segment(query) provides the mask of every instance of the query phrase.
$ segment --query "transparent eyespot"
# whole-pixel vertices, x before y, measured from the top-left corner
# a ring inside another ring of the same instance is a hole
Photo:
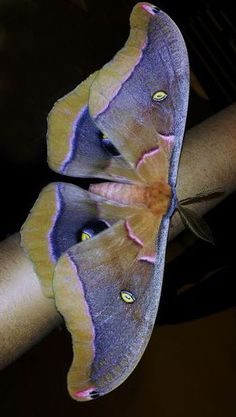
[[[81,234],[81,241],[83,241],[88,240],[92,238],[90,234],[86,232],[83,231]]]
[[[80,242],[92,239],[93,237],[104,230],[109,227],[109,224],[106,222],[102,220],[95,220],[93,221],[87,222],[79,232],[78,235],[78,242]]]
[[[126,303],[133,303],[135,300],[135,296],[129,291],[125,290],[121,290],[120,295],[121,299]]]
[[[103,148],[104,148],[106,152],[113,156],[120,156],[120,153],[113,144],[111,139],[104,133],[100,132],[100,136]]]
[[[153,101],[161,102],[162,101],[167,98],[167,93],[163,90],[158,90],[160,91],[156,91],[152,96]]]

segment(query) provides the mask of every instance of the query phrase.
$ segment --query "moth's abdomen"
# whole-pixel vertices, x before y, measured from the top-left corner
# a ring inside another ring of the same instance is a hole
[[[89,190],[92,192],[100,195],[108,200],[117,202],[118,203],[133,206],[133,205],[137,206],[146,207],[156,216],[161,216],[165,214],[169,206],[170,201],[171,197],[171,188],[166,182],[162,181],[158,181],[148,186],[144,186],[124,184],[110,182],[106,182],[98,184],[91,184]]]
[[[139,186],[131,184],[124,184],[109,182],[105,182],[103,183],[90,185],[89,190],[94,193],[100,195],[108,200],[114,201],[121,204],[128,205],[138,205],[145,206],[145,186]]]

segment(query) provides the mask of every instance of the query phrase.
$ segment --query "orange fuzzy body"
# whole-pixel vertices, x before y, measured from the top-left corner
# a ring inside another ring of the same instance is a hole
[[[144,207],[146,206],[154,215],[158,216],[162,215],[167,211],[169,204],[171,196],[171,188],[166,182],[158,181],[148,186],[144,186],[124,184],[110,182],[106,182],[98,184],[91,184],[89,190],[94,193],[98,194],[107,199],[121,204],[128,205],[138,205]]]

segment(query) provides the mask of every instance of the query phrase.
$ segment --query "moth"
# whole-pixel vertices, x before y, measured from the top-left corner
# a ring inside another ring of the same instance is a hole
[[[48,164],[55,172],[72,177],[100,178],[102,182],[91,183],[88,191],[72,184],[61,182],[50,184],[42,190],[21,231],[22,245],[32,261],[45,295],[54,298],[57,308],[64,318],[73,342],[73,361],[68,374],[68,390],[73,399],[83,401],[99,397],[113,390],[127,378],[139,361],[149,341],[156,317],[161,290],[166,246],[170,218],[177,205],[175,189],[178,165],[185,125],[189,90],[189,67],[186,47],[179,29],[167,14],[148,3],[138,3],[133,9],[130,20],[130,35],[124,47],[103,68],[91,75],[70,93],[56,102],[48,117]]]

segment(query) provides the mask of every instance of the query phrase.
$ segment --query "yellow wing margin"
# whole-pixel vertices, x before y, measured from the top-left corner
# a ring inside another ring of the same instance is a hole
[[[70,138],[73,136],[74,130],[74,123],[78,114],[88,105],[89,90],[97,73],[97,71],[89,76],[86,80],[79,84],[76,88],[56,102],[53,107],[48,116],[47,148],[48,150],[48,163],[51,169],[57,172],[60,172],[61,168],[66,161],[67,157],[70,153],[71,147],[71,142]]]
[[[152,5],[148,3],[138,3],[133,10],[130,17],[130,24],[131,28],[129,37],[123,48],[116,54],[114,58],[99,71],[93,83],[93,87],[89,97],[89,107],[91,116],[96,117],[97,116],[106,109],[110,102],[117,94],[123,84],[128,78],[142,57],[142,53],[147,43],[147,36],[149,23],[153,15],[144,12],[142,6],[146,5],[151,7]]]
[[[44,294],[48,297],[54,297],[52,289],[52,282],[54,267],[54,260],[49,248],[50,232],[54,224],[55,218],[57,211],[57,201],[55,189],[55,184],[50,184],[42,190],[31,211],[21,229],[21,245],[26,251],[34,266],[34,269],[40,281]]]
[[[90,315],[89,308],[86,302],[84,291],[74,264],[68,254],[64,254],[60,259],[55,270],[53,284],[55,292],[55,299],[57,307],[61,314],[65,317],[67,328],[73,336],[73,361],[68,376],[68,389],[71,396],[75,399],[80,401],[87,400],[87,394],[93,390],[93,385],[90,379],[91,373],[91,369],[95,353],[94,343],[95,335],[92,319]]]

